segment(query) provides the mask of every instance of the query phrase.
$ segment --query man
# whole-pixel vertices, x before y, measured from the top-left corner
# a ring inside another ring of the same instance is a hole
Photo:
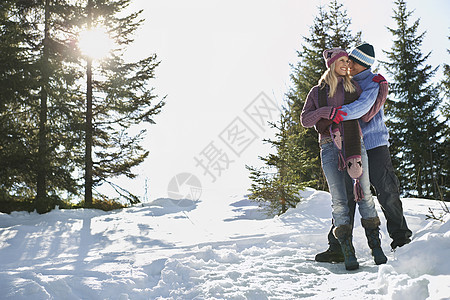
[[[369,161],[369,176],[377,197],[387,221],[387,229],[392,239],[391,248],[395,249],[409,243],[412,233],[408,228],[403,212],[399,189],[399,182],[394,172],[389,151],[389,134],[383,119],[384,113],[382,108],[387,96],[387,83],[382,76],[373,74],[370,69],[375,60],[374,46],[364,43],[352,49],[349,55],[349,66],[350,74],[361,87],[363,91],[359,99],[350,104],[343,106],[341,110],[345,113],[344,120],[359,119],[360,124]],[[316,255],[315,260],[319,262],[344,262],[344,257],[339,243],[333,234],[333,225],[328,235],[329,249]],[[356,204],[353,200],[353,192],[348,190],[351,218],[353,222]],[[317,125],[317,130],[323,130],[329,123],[325,120],[321,120]]]

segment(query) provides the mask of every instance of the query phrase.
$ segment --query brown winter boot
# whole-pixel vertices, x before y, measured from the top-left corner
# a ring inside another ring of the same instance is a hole
[[[377,266],[378,265],[387,263],[387,258],[383,252],[381,245],[381,241],[379,235],[379,227],[381,223],[379,217],[367,219],[361,219],[361,223],[364,229],[365,229],[365,233],[367,238],[369,247],[372,249],[372,255]]]
[[[334,235],[338,240],[341,246],[342,251],[344,255],[344,261],[346,270],[355,270],[359,268],[359,264],[355,255],[355,250],[352,244],[352,229],[351,225],[346,224],[338,227],[334,229]]]

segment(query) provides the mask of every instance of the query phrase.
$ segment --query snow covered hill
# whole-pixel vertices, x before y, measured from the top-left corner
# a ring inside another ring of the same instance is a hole
[[[346,271],[343,264],[315,263],[314,255],[327,248],[326,236],[329,230],[331,214],[330,194],[310,189],[303,192],[304,201],[281,217],[265,218],[253,203],[241,198],[206,199],[196,202],[188,200],[158,199],[150,203],[112,212],[93,210],[56,210],[44,215],[21,212],[0,215],[0,299],[300,299],[450,299],[450,215],[445,216],[445,223],[425,219],[429,206],[438,214],[441,210],[439,202],[420,199],[403,199],[406,219],[414,233],[413,242],[391,253],[384,218],[378,206],[382,227],[382,245],[389,260],[386,265],[378,266],[374,265],[361,225],[357,221],[354,233],[354,243],[361,268],[356,271]]]

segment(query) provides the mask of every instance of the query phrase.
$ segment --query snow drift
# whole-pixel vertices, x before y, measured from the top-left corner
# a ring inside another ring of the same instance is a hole
[[[315,254],[327,248],[326,236],[330,226],[331,210],[330,195],[325,192],[308,189],[302,193],[304,200],[281,217],[266,218],[249,199],[227,197],[200,201],[163,199],[112,212],[87,209],[73,210],[56,210],[44,215],[33,213],[15,212],[10,215],[0,213],[0,287],[2,299],[296,299],[449,299],[450,291],[450,216],[446,215],[443,222],[426,220],[429,206],[439,212],[441,207],[437,201],[418,199],[402,199],[407,221],[414,234],[412,242],[394,252],[390,252],[390,243],[381,209],[377,207],[382,223],[382,246],[388,257],[388,264],[379,266],[374,265],[361,225],[355,222],[354,243],[361,269],[355,271],[346,271],[343,264],[318,263],[314,261]]]

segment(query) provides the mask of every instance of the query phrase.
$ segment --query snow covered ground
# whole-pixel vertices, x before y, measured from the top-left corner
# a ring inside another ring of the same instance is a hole
[[[450,299],[450,216],[446,215],[444,223],[424,219],[430,206],[438,214],[442,211],[439,202],[420,199],[403,199],[406,219],[414,233],[413,242],[391,253],[384,218],[378,208],[382,222],[382,243],[389,260],[386,265],[378,266],[374,265],[361,225],[357,221],[354,233],[354,243],[361,268],[356,271],[346,271],[343,264],[318,263],[314,261],[315,254],[327,248],[326,236],[330,225],[330,194],[309,189],[303,192],[304,201],[281,217],[265,218],[252,203],[245,199],[229,197],[194,202],[189,200],[158,199],[150,203],[112,212],[93,210],[56,210],[44,215],[21,212],[0,215],[0,299],[300,299]]]

